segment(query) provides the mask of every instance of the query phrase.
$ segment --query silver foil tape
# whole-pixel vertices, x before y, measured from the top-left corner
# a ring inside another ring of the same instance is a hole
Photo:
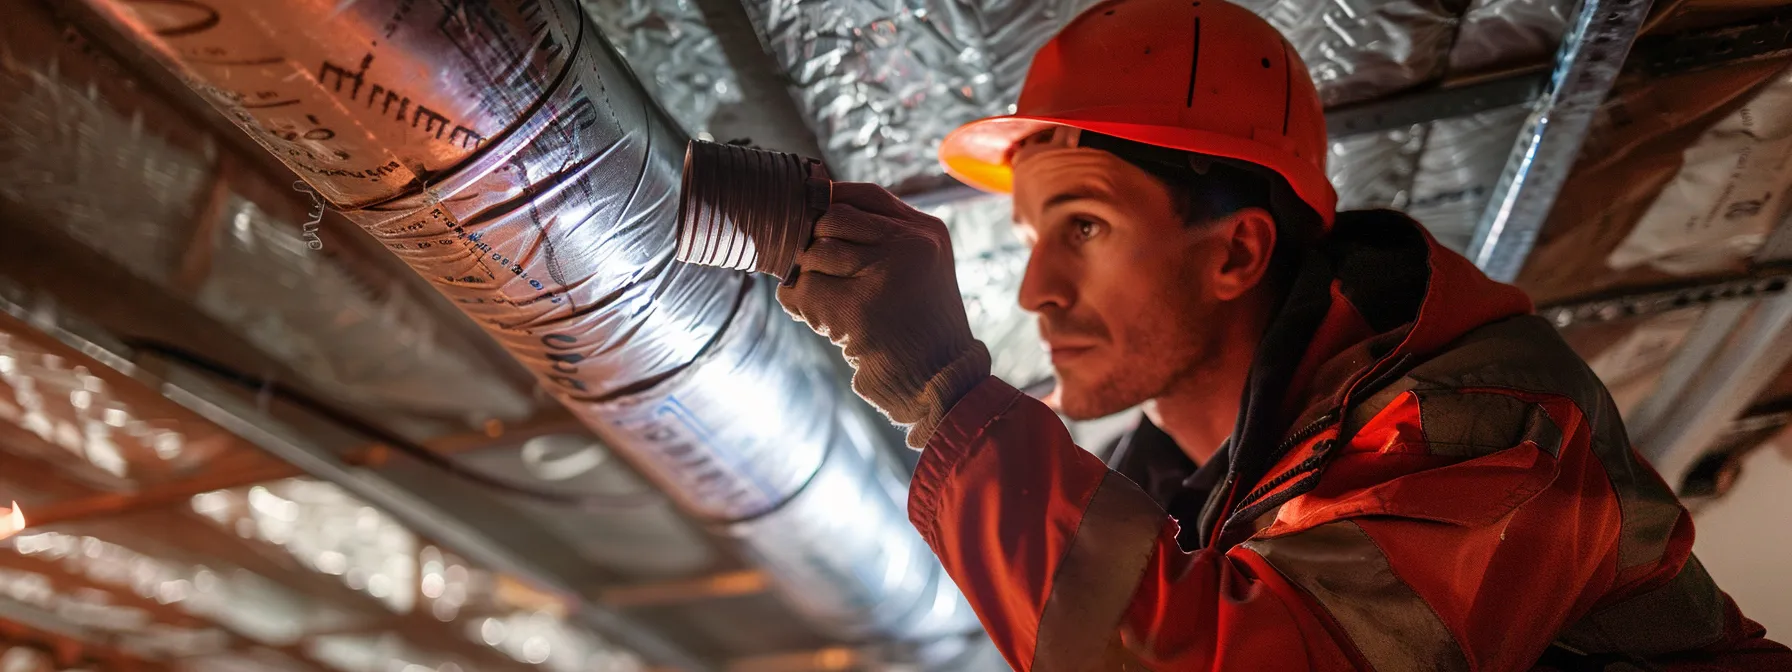
[[[679,208],[676,259],[689,263],[763,273],[782,278],[792,278],[797,254],[808,245],[815,221],[825,212],[831,200],[831,182],[820,161],[795,155],[734,145],[692,140],[687,147]]]

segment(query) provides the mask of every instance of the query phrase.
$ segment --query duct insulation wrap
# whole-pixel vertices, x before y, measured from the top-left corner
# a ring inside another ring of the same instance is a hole
[[[132,95],[133,82],[97,58],[80,58],[64,27],[44,17],[48,10],[27,5],[0,21],[0,200],[7,226],[64,236],[129,271],[135,280],[191,302],[199,312],[249,341],[314,387],[367,411],[465,418],[475,426],[492,417],[514,422],[535,413],[537,402],[462,331],[443,325],[420,291],[360,257],[358,252],[319,236],[323,208],[293,191],[288,180],[273,185],[257,171],[232,169],[203,126],[150,95]],[[284,199],[295,196],[305,205],[292,208]]]
[[[901,513],[898,488],[863,489],[863,484],[896,477],[820,343],[774,305],[772,288],[740,273],[673,262],[674,221],[684,141],[572,0],[453,3],[369,0],[346,4],[228,0],[177,3],[89,0],[174,69],[187,83],[487,330],[588,426],[696,517],[734,531],[814,625],[842,636],[918,636],[975,629],[967,608],[937,606],[961,600]]]

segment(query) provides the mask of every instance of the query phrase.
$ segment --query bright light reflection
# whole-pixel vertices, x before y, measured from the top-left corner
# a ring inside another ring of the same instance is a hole
[[[4,519],[0,523],[0,539],[5,539],[25,529],[27,525],[22,510],[14,500],[9,510],[4,514]]]
[[[482,624],[480,632],[482,640],[489,646],[497,646],[503,642],[506,636],[506,627],[504,623],[494,618],[486,618]]]
[[[427,597],[432,599],[439,598],[443,595],[445,584],[444,578],[439,574],[432,573],[425,575],[421,582],[421,592]]]
[[[546,638],[538,635],[531,637],[525,641],[522,650],[525,662],[532,664],[539,664],[547,660],[551,651],[550,644]]]

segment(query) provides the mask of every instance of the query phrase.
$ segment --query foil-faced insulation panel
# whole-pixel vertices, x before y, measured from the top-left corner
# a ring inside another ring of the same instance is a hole
[[[1400,207],[1424,225],[1444,245],[1459,252],[1467,249],[1478,222],[1492,195],[1504,168],[1512,142],[1530,112],[1529,106],[1516,106],[1428,123],[1425,144],[1414,172],[1410,200]]]
[[[713,32],[692,0],[581,0],[582,7],[634,71],[641,84],[665,110],[690,134],[707,133],[712,118],[721,106],[741,102],[741,89],[733,67],[724,55]]]
[[[1017,295],[1029,253],[1011,230],[1012,209],[1009,198],[990,196],[966,199],[929,208],[927,212],[943,221],[950,232],[959,286],[974,335],[988,346],[992,356],[992,374],[1023,388],[1052,376],[1049,357],[1039,343],[1036,317],[1020,308]]]
[[[1013,105],[1017,100],[1034,55],[1061,27],[1087,8],[1095,4],[1097,0],[981,0],[976,5],[982,17],[988,49],[988,58],[996,86],[994,107],[989,110],[990,114],[1011,112]]]
[[[1426,124],[1416,124],[1409,127],[1331,139],[1326,171],[1339,196],[1338,209],[1345,210],[1404,207],[1411,199],[1411,192],[1420,155],[1424,149],[1430,126]]]
[[[1518,106],[1434,121],[1394,130],[1332,139],[1328,172],[1340,195],[1340,209],[1390,208],[1405,211],[1419,221],[1445,246],[1458,251],[1465,249],[1503,168],[1512,138],[1524,121],[1529,108]]]
[[[1444,74],[1462,6],[1450,0],[1243,0],[1239,3],[1271,21],[1293,44],[1312,74],[1327,107],[1373,99],[1432,80]]]
[[[1792,186],[1792,69],[1785,70],[1745,104],[1705,132],[1683,152],[1680,169],[1606,261],[1614,269],[1629,269],[1643,264],[1673,275],[1695,275],[1720,271],[1753,254],[1792,211],[1788,191]]]
[[[893,2],[814,0],[749,0],[744,4],[764,44],[784,70],[800,108],[808,114],[832,172],[845,179],[894,186],[912,178],[937,174],[936,147],[950,128],[1000,109],[1010,101],[998,100],[979,13],[974,6],[951,0],[900,0]]]
[[[1457,75],[1526,66],[1548,61],[1556,51],[1576,4],[1573,0],[1473,0],[1460,20],[1460,29],[1449,55],[1449,70]]]
[[[793,91],[809,115],[832,168],[847,178],[894,186],[913,178],[938,174],[934,151],[946,133],[967,120],[1011,111],[1034,51],[1090,3],[1086,0],[1014,1],[988,0],[970,5],[912,0],[892,5],[859,1],[757,0],[746,3],[762,38],[791,78]],[[1461,6],[1437,1],[1302,0],[1242,3],[1284,31],[1308,65],[1327,105],[1364,101],[1437,79],[1446,68]]]

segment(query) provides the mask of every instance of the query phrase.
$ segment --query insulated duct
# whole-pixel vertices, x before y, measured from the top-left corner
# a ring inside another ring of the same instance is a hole
[[[970,612],[904,517],[903,487],[866,410],[851,397],[819,342],[774,305],[772,286],[739,273],[674,263],[673,227],[684,140],[572,0],[306,3],[241,0],[89,0],[229,118],[475,320],[535,374],[547,390],[694,516],[738,537],[812,624],[843,637],[931,638],[975,629]]]
[[[256,347],[308,385],[364,410],[466,420],[475,426],[492,417],[509,423],[532,415],[541,403],[472,331],[444,321],[434,298],[355,246],[325,240],[334,232],[327,225],[318,237],[323,213],[306,197],[237,160],[200,125],[157,97],[134,92],[118,70],[82,53],[94,49],[36,2],[12,5],[0,25],[0,216],[6,218],[12,255],[54,256],[39,247],[45,239],[64,239],[87,250],[66,269],[79,276],[87,263],[117,264],[137,283],[188,301],[203,315]],[[32,273],[8,261],[0,261],[8,273]]]

